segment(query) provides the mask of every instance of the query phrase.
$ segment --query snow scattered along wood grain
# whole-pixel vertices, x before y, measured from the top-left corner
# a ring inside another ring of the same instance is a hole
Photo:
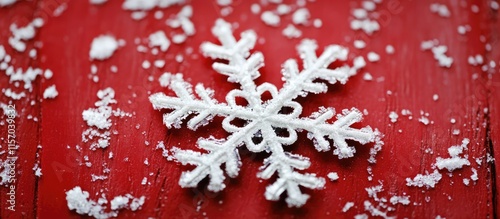
[[[137,198],[127,193],[125,196],[117,196],[113,198],[110,202],[110,209],[112,210],[107,210],[106,204],[107,206],[108,202],[104,194],[96,201],[90,199],[90,195],[88,191],[83,191],[78,185],[72,189],[66,192],[66,197],[67,205],[70,210],[74,210],[81,215],[85,215],[99,219],[104,219],[118,216],[119,210],[126,209],[130,209],[131,211],[135,211],[139,209],[144,204],[145,200],[144,196]]]
[[[44,23],[43,19],[39,18],[35,18],[35,19],[24,27],[19,27],[14,23],[10,25],[10,30],[13,36],[9,37],[8,42],[11,47],[19,52],[24,52],[26,49],[26,41],[33,39],[35,37],[36,29],[42,27]]]
[[[123,117],[131,117],[132,115],[121,110],[119,108],[115,110],[112,109],[111,104],[116,104],[115,93],[112,87],[97,91],[97,95],[100,100],[94,103],[96,108],[90,108],[82,112],[83,119],[86,123],[89,128],[85,130],[82,134],[82,141],[86,143],[91,141],[90,149],[94,150],[97,148],[107,148],[110,144],[110,136],[111,134],[109,130],[112,125],[111,116],[122,118]]]

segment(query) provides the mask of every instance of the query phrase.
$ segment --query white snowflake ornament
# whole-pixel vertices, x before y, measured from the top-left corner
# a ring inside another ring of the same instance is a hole
[[[299,186],[315,189],[324,188],[325,179],[309,173],[301,173],[296,170],[306,170],[311,164],[308,158],[284,151],[284,146],[297,142],[297,131],[306,131],[318,151],[327,151],[333,148],[333,153],[340,158],[352,157],[356,149],[345,141],[352,140],[365,144],[378,141],[378,131],[368,127],[357,129],[349,126],[362,120],[362,113],[357,109],[344,110],[336,116],[333,108],[322,108],[309,117],[301,118],[302,106],[294,100],[299,96],[327,92],[327,84],[317,81],[326,81],[331,84],[338,82],[345,84],[349,77],[355,74],[357,69],[346,66],[333,69],[326,68],[336,60],[346,60],[348,53],[346,48],[336,45],[328,46],[320,56],[316,56],[317,44],[312,40],[303,40],[297,48],[305,68],[299,72],[297,61],[290,59],[285,62],[282,69],[284,85],[279,91],[274,85],[267,83],[256,85],[254,80],[260,76],[259,68],[263,66],[264,60],[262,53],[257,52],[250,55],[250,50],[254,47],[257,37],[254,31],[244,31],[239,42],[234,38],[230,24],[218,19],[211,32],[218,38],[222,45],[206,42],[201,45],[201,49],[205,56],[215,59],[227,60],[227,63],[215,62],[212,68],[221,74],[228,76],[228,81],[239,84],[241,88],[230,91],[226,97],[226,103],[220,103],[212,97],[214,92],[200,84],[193,86],[183,80],[180,74],[169,76],[169,86],[178,97],[173,97],[160,93],[152,94],[149,99],[156,110],[168,109],[173,111],[164,114],[163,121],[168,128],[180,128],[182,123],[188,116],[193,115],[187,122],[187,127],[193,130],[208,123],[216,116],[224,117],[222,128],[230,134],[226,139],[200,138],[197,143],[198,147],[209,152],[203,153],[176,148],[172,149],[174,158],[184,165],[189,164],[197,166],[193,170],[182,173],[179,183],[181,187],[195,187],[206,177],[210,177],[208,190],[216,192],[225,189],[223,163],[227,175],[232,178],[237,177],[241,164],[238,148],[244,146],[253,153],[266,152],[270,154],[266,159],[257,176],[267,180],[277,173],[278,179],[266,188],[265,197],[269,200],[278,200],[283,192],[287,193],[286,201],[289,207],[299,207],[305,204],[310,195],[302,193]],[[270,93],[272,98],[266,101],[262,100],[262,93]],[[239,98],[245,99],[248,104],[244,106],[236,103]],[[241,125],[233,124],[239,120],[247,121]],[[327,122],[335,116],[337,121],[331,123]]]

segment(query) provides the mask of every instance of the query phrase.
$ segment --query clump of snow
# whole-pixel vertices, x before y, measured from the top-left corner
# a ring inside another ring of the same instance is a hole
[[[454,171],[452,170],[460,169],[464,166],[468,166],[470,165],[470,161],[469,161],[467,156],[463,157],[460,157],[464,150],[467,150],[467,145],[469,144],[470,140],[466,138],[464,138],[461,145],[452,146],[448,148],[448,152],[450,156],[450,158],[446,158],[438,157],[436,158],[436,162],[435,164],[438,169],[441,170],[445,168],[450,172]]]
[[[421,49],[425,51],[426,50],[431,50],[434,56],[434,59],[438,61],[439,65],[439,66],[444,67],[450,68],[453,62],[453,58],[446,56],[445,52],[446,53],[448,49],[448,47],[443,45],[438,45],[438,41],[436,40],[428,40],[430,41],[425,41],[421,43]]]
[[[82,112],[83,119],[89,127],[89,128],[82,133],[82,142],[88,142],[96,138],[98,139],[91,143],[90,149],[94,150],[97,148],[105,148],[109,146],[110,136],[111,134],[109,130],[112,125],[111,118],[112,115],[116,117],[124,117],[126,116],[131,117],[131,114],[123,112],[118,107],[117,111],[112,109],[111,105],[116,103],[114,90],[111,88],[106,88],[106,89],[98,91],[97,95],[100,100],[95,103],[96,108],[90,108]]]
[[[380,60],[380,56],[377,53],[373,52],[369,52],[367,55],[367,57],[368,61],[372,62],[376,62]]]
[[[434,170],[434,172],[430,174],[428,173],[424,175],[421,174],[417,174],[413,179],[409,178],[406,178],[407,184],[407,186],[425,187],[430,188],[434,188],[437,183],[442,179],[442,175],[436,170]]]
[[[308,9],[306,8],[299,8],[293,13],[292,18],[293,23],[297,25],[307,25],[308,21],[310,17],[310,13]]]
[[[24,52],[26,49],[26,44],[24,41],[30,40],[34,38],[36,30],[36,28],[40,28],[44,24],[43,19],[39,18],[35,18],[35,19],[24,27],[19,27],[14,23],[10,25],[10,30],[12,34],[12,35],[8,40],[9,45],[11,45],[11,47],[19,52]]]
[[[278,26],[280,23],[280,17],[278,15],[271,11],[266,11],[261,14],[261,19],[266,25],[273,26]]]
[[[434,3],[430,5],[430,11],[437,14],[442,17],[450,17],[451,15],[451,14],[447,6],[443,4],[435,3]]]
[[[335,172],[331,172],[327,174],[327,176],[331,181],[335,181],[339,179],[339,177],[337,173]]]
[[[137,210],[143,205],[145,201],[145,197],[136,198],[129,194],[122,196],[117,196],[111,200],[111,211],[106,212],[107,207],[105,206],[108,202],[104,194],[99,198],[97,202],[89,198],[90,196],[89,192],[82,190],[78,185],[72,189],[66,192],[67,207],[71,210],[75,210],[77,214],[83,215],[87,215],[96,218],[104,218],[117,217],[119,210],[123,209],[128,208],[133,211]],[[130,199],[133,201],[129,204]]]
[[[286,37],[290,39],[293,38],[297,38],[301,37],[302,33],[303,32],[298,29],[292,24],[288,24],[286,28],[284,30],[283,28],[282,34]]]
[[[164,52],[167,51],[170,46],[170,41],[167,37],[164,32],[160,30],[161,31],[158,31],[149,35],[149,45],[150,47],[154,47],[156,46],[160,47],[160,50]]]
[[[346,202],[346,203],[342,209],[342,213],[343,211],[344,213],[348,211],[348,210],[354,206],[354,202]]]
[[[368,12],[370,12],[374,13],[375,9],[376,9],[376,5],[374,2],[368,1],[364,1],[363,0],[362,5],[363,8],[357,8],[352,11],[352,14],[354,18],[350,23],[350,28],[353,30],[361,30],[365,32],[366,34],[370,35],[379,30],[380,28],[380,24],[375,20],[370,19],[368,16]]]
[[[55,85],[50,85],[52,86],[47,87],[44,92],[43,94],[43,98],[46,99],[53,99],[58,96],[59,93],[58,92]]]
[[[358,49],[362,49],[366,47],[366,43],[362,40],[355,40],[353,43],[355,48]]]
[[[399,117],[397,113],[398,112],[393,111],[392,110],[389,114],[390,121],[393,123],[397,122],[398,117]]]
[[[112,36],[108,35],[102,35],[93,39],[93,40],[91,44],[91,48],[89,54],[91,60],[104,60],[110,58],[117,49],[118,49],[119,45],[118,41]]]

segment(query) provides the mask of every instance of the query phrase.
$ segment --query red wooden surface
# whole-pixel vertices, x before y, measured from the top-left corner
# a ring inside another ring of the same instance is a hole
[[[377,128],[384,134],[385,145],[373,167],[373,181],[368,181],[369,146],[358,146],[356,157],[341,161],[328,152],[318,153],[303,133],[299,135],[299,142],[286,149],[308,157],[313,161],[309,171],[324,177],[331,171],[338,172],[340,179],[335,182],[328,182],[323,190],[305,191],[312,197],[303,208],[287,208],[285,201],[271,202],[264,199],[265,187],[272,181],[260,180],[255,176],[266,154],[255,155],[242,151],[242,167],[238,178],[226,180],[227,188],[221,193],[211,193],[202,185],[195,189],[182,189],[178,184],[180,173],[192,168],[167,161],[155,147],[157,141],[164,141],[168,149],[172,146],[194,149],[197,138],[210,136],[225,137],[219,119],[195,132],[184,128],[169,131],[162,123],[162,113],[153,110],[148,100],[149,94],[161,91],[172,94],[169,90],[160,87],[157,78],[164,72],[182,72],[185,78],[214,89],[216,99],[223,101],[226,93],[236,87],[211,69],[211,60],[202,57],[198,49],[201,41],[217,42],[209,31],[222,8],[209,1],[192,1],[196,34],[181,45],[172,45],[167,52],[155,56],[137,52],[134,39],[138,37],[143,41],[156,30],[173,31],[163,23],[166,17],[179,11],[179,6],[161,10],[167,15],[161,20],[156,20],[151,12],[141,21],[132,20],[129,12],[121,9],[121,1],[111,1],[99,6],[91,5],[86,1],[40,0],[19,2],[10,7],[0,9],[0,41],[13,57],[16,67],[36,66],[54,71],[54,77],[49,80],[38,78],[34,84],[34,93],[15,103],[20,116],[16,121],[19,146],[16,212],[6,211],[7,188],[1,187],[1,218],[79,218],[77,214],[68,210],[64,193],[78,185],[89,192],[94,200],[104,192],[108,198],[129,193],[135,196],[146,196],[146,202],[140,211],[122,210],[118,217],[152,218],[266,218],[349,218],[365,212],[363,202],[370,199],[364,188],[383,184],[384,191],[378,195],[387,198],[405,193],[410,196],[411,204],[407,206],[397,205],[391,216],[415,218],[433,218],[438,215],[448,218],[494,218],[500,206],[497,201],[499,182],[495,169],[499,170],[498,162],[486,163],[486,152],[500,158],[500,111],[500,78],[497,66],[491,75],[467,64],[467,56],[478,54],[499,64],[500,15],[489,7],[489,1],[444,1],[453,15],[449,18],[442,18],[428,11],[432,1],[386,0],[379,7],[381,30],[371,36],[349,29],[350,10],[360,5],[360,1],[332,1],[320,0],[306,4],[313,17],[323,19],[322,28],[300,27],[304,38],[316,39],[320,47],[335,43],[350,47],[350,58],[374,51],[382,56],[379,62],[370,64],[345,85],[331,85],[328,93],[298,99],[304,106],[303,115],[308,115],[320,106],[334,106],[337,110],[354,107],[369,110],[361,125]],[[233,12],[223,19],[239,24],[235,35],[246,29],[254,29],[262,40],[254,50],[264,53],[266,64],[257,83],[270,82],[281,88],[280,66],[287,58],[298,58],[295,48],[300,39],[286,40],[280,31],[291,21],[290,15],[284,16],[279,28],[268,27],[250,11],[251,0],[233,2]],[[81,116],[82,111],[93,106],[97,91],[111,86],[116,92],[116,107],[135,114],[132,118],[114,119],[112,130],[118,131],[108,148],[91,151],[87,144],[81,142],[81,132],[87,128]],[[443,178],[434,189],[407,187],[405,178],[432,170],[431,165],[439,155],[447,158],[447,148],[461,142],[463,138],[471,138],[467,156],[484,158],[480,167],[472,158],[471,167],[478,169],[479,181],[466,187],[461,181],[472,174],[470,167],[454,171],[451,178],[442,170]],[[13,51],[7,43],[9,35],[8,26],[13,22],[21,24],[31,21],[33,16],[44,18],[45,24],[28,44],[29,49],[36,42],[43,42],[35,61],[26,55]],[[92,39],[102,34],[111,34],[128,42],[109,59],[104,61],[90,61],[88,55]],[[436,38],[450,49],[447,54],[455,59],[451,69],[439,67],[429,51],[420,51],[420,42]],[[60,95],[55,100],[41,100],[43,90],[53,84],[57,86]],[[391,123],[388,113],[408,109],[414,113],[412,121],[400,115],[397,123]],[[158,59],[167,60],[164,68],[141,69],[141,65],[145,59],[152,61]],[[427,112],[434,123],[426,126],[416,120],[421,110]],[[94,83],[89,77],[91,63],[98,67],[99,83]],[[102,175],[104,168],[110,168],[108,179],[91,182],[91,174]],[[352,40],[358,38],[367,42],[367,49],[353,49]],[[466,24],[472,26],[465,36],[457,33],[457,26]],[[58,17],[53,16],[54,8],[67,3],[67,9]],[[32,168],[39,160],[43,175],[35,178]],[[13,87],[1,71],[0,88]],[[375,79],[383,77],[383,81],[364,81],[363,72],[370,72]],[[2,151],[5,146],[6,126],[0,126]],[[386,55],[384,47],[389,44],[394,46],[396,54]],[[342,208],[346,202],[354,202],[355,206],[344,214]],[[493,49],[490,53],[479,37],[484,36]],[[174,60],[177,53],[185,56],[180,64]],[[471,13],[471,4],[479,6],[479,13]],[[88,156],[92,166],[85,167],[83,157]],[[26,118],[30,114],[39,118],[38,123]],[[116,74],[109,70],[112,64],[119,68]],[[151,185],[140,185],[145,176]],[[460,129],[460,135],[452,135],[452,129]],[[2,94],[0,101],[6,103],[10,100]],[[185,55],[191,47],[196,55]],[[439,101],[432,100],[433,94],[439,94]],[[433,149],[433,154],[424,153],[427,148]],[[154,76],[154,82],[147,81],[150,75]],[[449,122],[451,118],[458,120],[454,125]],[[108,152],[113,152],[114,158],[108,158]],[[475,73],[479,74],[478,80],[471,77]],[[81,152],[75,149],[76,145],[82,146]],[[148,158],[150,165],[142,163]],[[31,107],[30,100],[37,100]]]

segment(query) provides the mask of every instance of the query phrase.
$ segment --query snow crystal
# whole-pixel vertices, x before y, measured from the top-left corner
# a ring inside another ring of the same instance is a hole
[[[150,47],[154,47],[156,46],[160,47],[160,50],[164,52],[169,48],[170,44],[170,42],[163,31],[158,31],[154,33],[153,32],[150,36],[149,34],[149,45]]]
[[[434,170],[434,172],[430,174],[427,173],[426,175],[418,174],[412,179],[410,178],[406,178],[407,184],[407,186],[414,186],[421,187],[434,188],[437,183],[441,180],[442,176],[437,170]]]
[[[53,74],[53,73],[50,69],[46,69],[44,73],[44,77],[47,79],[48,79],[52,78]]]
[[[118,211],[125,208],[130,208],[133,212],[139,208],[144,204],[145,198],[143,195],[141,198],[136,198],[129,194],[122,196],[117,196],[111,200],[111,211],[105,213],[106,207],[103,205],[109,202],[107,200],[104,194],[99,198],[97,202],[89,198],[90,194],[86,191],[83,191],[78,185],[72,189],[66,192],[67,207],[71,210],[75,210],[77,214],[83,215],[87,215],[96,218],[102,218],[118,217]],[[128,203],[131,198],[132,201],[129,205]]]
[[[226,187],[224,183],[225,175],[221,165],[225,165],[225,171],[230,178],[238,175],[241,163],[238,147],[245,146],[250,152],[258,153],[267,150],[270,154],[257,176],[263,179],[269,179],[277,174],[277,180],[266,188],[265,196],[267,200],[279,200],[283,192],[287,193],[286,201],[290,207],[299,207],[305,204],[310,196],[300,191],[300,186],[312,189],[322,189],[326,181],[314,174],[296,172],[297,169],[303,170],[311,166],[308,158],[283,151],[283,146],[295,143],[298,137],[297,130],[304,130],[313,141],[315,148],[319,151],[331,151],[341,159],[354,156],[356,149],[348,144],[347,139],[364,144],[376,142],[379,132],[367,126],[358,130],[350,126],[362,120],[362,113],[355,108],[342,110],[336,117],[333,109],[323,107],[308,118],[300,118],[302,107],[295,99],[299,96],[305,96],[311,93],[327,92],[328,86],[323,81],[333,84],[337,82],[344,84],[357,70],[356,66],[352,67],[346,66],[330,69],[325,68],[336,60],[346,60],[348,55],[347,49],[338,45],[328,46],[320,56],[316,56],[317,44],[312,40],[303,40],[297,48],[304,64],[304,70],[300,72],[297,61],[290,59],[283,64],[283,79],[285,83],[280,90],[268,83],[258,85],[253,81],[260,76],[259,68],[263,65],[264,56],[259,52],[250,54],[249,50],[254,47],[257,37],[254,31],[243,31],[239,41],[233,37],[230,24],[219,19],[212,31],[223,45],[218,45],[208,42],[202,43],[201,48],[203,55],[216,59],[223,59],[229,62],[217,62],[213,64],[214,70],[228,77],[229,82],[240,84],[241,89],[234,89],[225,96],[227,104],[218,102],[213,99],[213,91],[200,84],[194,86],[178,77],[166,76],[169,86],[175,93],[176,98],[160,93],[153,94],[149,98],[155,110],[171,109],[164,114],[163,121],[168,128],[180,128],[183,120],[187,120],[187,127],[193,130],[208,123],[216,116],[224,117],[222,128],[230,134],[226,139],[200,138],[197,142],[198,147],[209,152],[205,153],[175,148],[171,150],[176,160],[184,165],[191,164],[197,166],[191,171],[187,171],[182,174],[179,181],[180,187],[196,187],[204,178],[209,177],[208,190],[216,192],[222,190]],[[246,125],[241,127],[231,124],[234,119],[249,121]],[[235,103],[239,97],[248,100],[248,105],[243,107]],[[261,93],[270,93],[273,98],[265,102],[261,98]],[[286,137],[277,134],[275,128],[285,129],[288,133]],[[291,108],[291,112],[285,115],[279,112],[284,107]],[[335,117],[334,123],[326,122]]]
[[[98,5],[106,3],[108,0],[89,0],[90,3],[96,5]]]
[[[260,12],[261,8],[259,4],[255,3],[251,5],[251,12],[254,14],[258,14]]]
[[[290,13],[292,11],[292,7],[288,5],[284,4],[280,4],[276,9],[276,13],[279,15],[284,15]]]
[[[11,5],[15,3],[17,1],[15,0],[0,0],[0,7],[3,7]]]
[[[439,99],[439,95],[438,94],[434,94],[432,97],[433,100],[436,101]]]
[[[393,111],[391,111],[389,115],[389,117],[392,123],[393,123],[397,122],[398,116],[397,112]]]
[[[376,6],[374,2],[365,0],[365,1],[362,2],[362,6],[365,10],[370,11],[374,11],[376,8]]]
[[[103,60],[110,58],[113,54],[118,48],[119,46],[118,42],[113,36],[107,35],[102,35],[93,39],[92,43],[91,44],[91,48],[89,53],[90,59]]]
[[[266,11],[261,14],[261,20],[266,24],[270,26],[278,26],[280,23],[280,17],[274,13],[270,11]]]
[[[358,49],[362,49],[366,47],[366,43],[364,41],[360,40],[355,40],[354,43],[353,42],[355,48]]]
[[[359,9],[354,9],[352,13],[353,15],[356,19],[362,19],[367,18],[368,14],[366,10],[365,9],[357,8]]]
[[[298,9],[293,13],[292,18],[293,23],[297,25],[306,25],[310,16],[310,13],[308,9],[304,8],[299,8],[301,9]]]
[[[389,54],[394,54],[395,50],[393,46],[391,45],[387,45],[385,49],[386,53]]]
[[[147,70],[148,69],[151,67],[151,64],[148,60],[144,60],[141,66],[142,66],[142,68]]]
[[[43,98],[46,99],[53,99],[58,96],[58,91],[56,90],[56,86],[54,85],[50,85],[52,86],[47,87],[43,93]]]
[[[463,150],[466,150],[469,143],[469,139],[465,138],[462,142],[462,145],[450,146],[452,147],[448,148],[448,152],[450,156],[450,158],[446,158],[438,157],[436,158],[436,162],[435,164],[438,169],[441,170],[445,168],[450,172],[454,170],[462,168],[464,166],[469,166],[470,164],[469,160],[468,160],[466,155],[466,157],[460,157],[459,155],[463,153]]]
[[[380,60],[380,56],[377,53],[373,52],[369,52],[367,55],[367,57],[368,61],[372,62],[376,62]]]
[[[392,196],[389,201],[391,202],[391,204],[395,205],[399,203],[400,204],[405,205],[409,205],[410,203],[409,196]]]
[[[227,6],[232,4],[232,0],[218,0],[216,1],[219,6]]]
[[[470,179],[474,181],[474,182],[478,180],[478,173],[476,169],[475,168],[471,168],[471,169],[473,173],[470,178]]]
[[[367,72],[363,75],[363,79],[367,81],[372,81],[373,80],[373,76],[369,73]]]
[[[284,30],[283,28],[282,34],[286,37],[291,39],[292,38],[297,38],[301,37],[302,33],[303,32],[298,29],[292,24],[288,24],[286,28]]]
[[[331,172],[327,174],[327,176],[331,181],[335,181],[339,179],[339,177],[337,173],[335,172]]]
[[[342,209],[342,213],[343,211],[344,213],[348,211],[348,210],[354,206],[354,202],[347,202]]]
[[[442,17],[450,17],[451,14],[447,6],[443,4],[435,3],[434,3],[430,5],[430,8],[431,12],[435,13]]]

